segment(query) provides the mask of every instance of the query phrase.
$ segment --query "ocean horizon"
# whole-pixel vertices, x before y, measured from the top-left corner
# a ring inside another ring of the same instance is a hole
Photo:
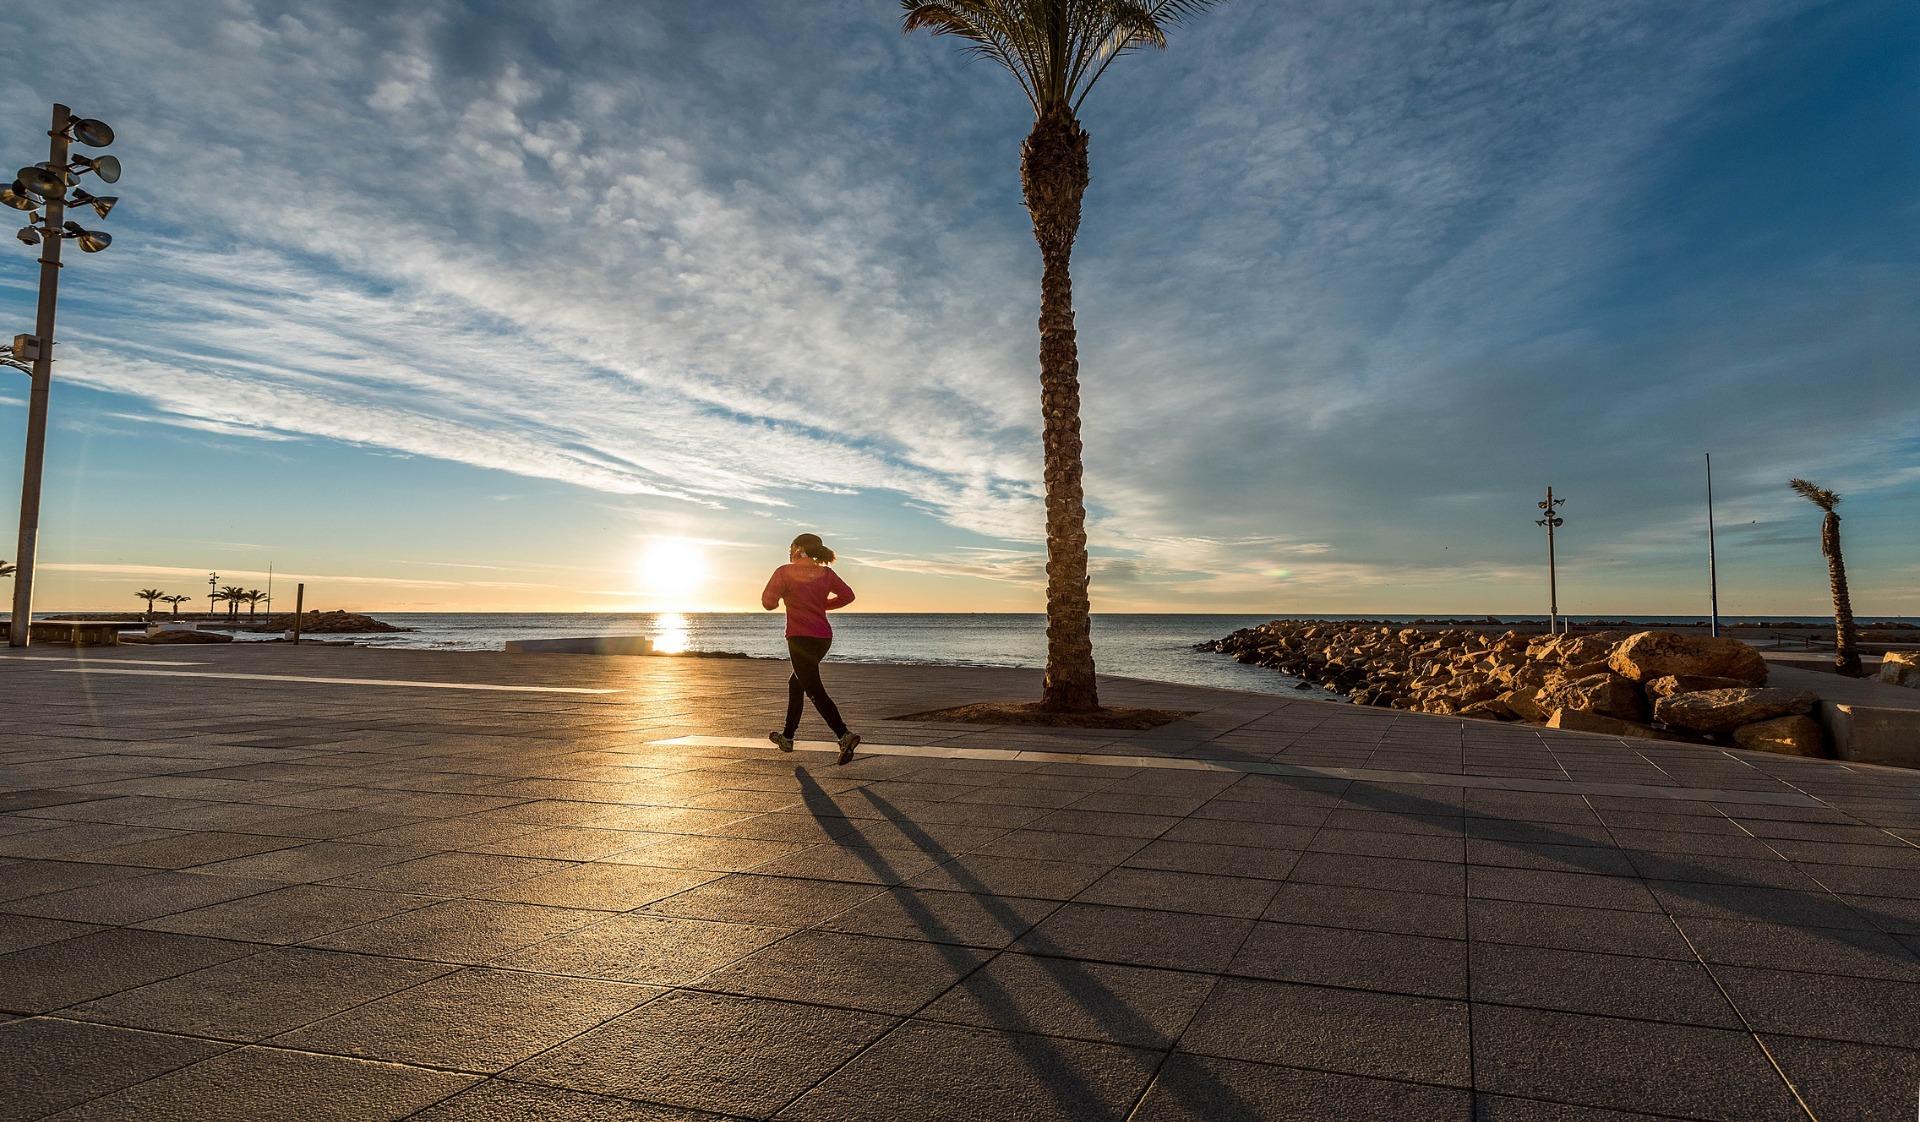
[[[782,614],[765,612],[605,613],[450,613],[371,612],[374,617],[411,631],[334,637],[368,647],[460,651],[500,650],[508,640],[604,635],[645,635],[663,652],[738,653],[761,658],[785,658]],[[1498,621],[1515,625],[1544,623],[1544,616],[1520,615],[1337,613],[1094,613],[1093,626],[1096,665],[1102,674],[1194,685],[1270,693],[1292,692],[1298,681],[1269,669],[1243,665],[1228,656],[1193,650],[1194,645],[1278,618],[1412,622],[1419,620]],[[1045,616],[1040,613],[910,613],[850,612],[836,614],[832,661],[1039,669],[1045,662]],[[1705,623],[1705,615],[1595,615],[1563,616],[1574,623],[1615,621],[1648,625]],[[1831,616],[1721,616],[1722,623],[1831,624]],[[1872,616],[1862,620],[1920,624],[1920,617]]]

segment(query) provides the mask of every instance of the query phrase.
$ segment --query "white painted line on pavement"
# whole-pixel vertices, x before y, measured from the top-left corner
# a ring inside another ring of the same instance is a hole
[[[481,691],[601,695],[624,692],[619,689],[437,682],[406,680],[342,678],[238,673],[123,669],[94,665],[57,671],[63,673],[172,677],[251,681]]]

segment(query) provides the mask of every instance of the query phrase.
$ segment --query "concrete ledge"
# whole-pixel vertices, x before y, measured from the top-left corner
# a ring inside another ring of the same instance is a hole
[[[604,655],[649,655],[653,653],[653,644],[650,638],[639,636],[597,636],[589,637],[507,641],[503,649],[509,653],[548,653]]]
[[[1920,710],[1866,706],[1853,703],[1822,701],[1817,708],[1816,715],[1826,729],[1839,758],[1847,761],[1920,769]]]

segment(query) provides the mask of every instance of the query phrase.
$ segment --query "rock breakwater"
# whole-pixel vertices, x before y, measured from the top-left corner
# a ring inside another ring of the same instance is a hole
[[[1805,692],[1763,688],[1768,670],[1759,653],[1737,640],[1648,631],[1605,631],[1575,635],[1491,634],[1478,630],[1277,619],[1198,646],[1341,692],[1355,704],[1650,738],[1732,744],[1807,755],[1826,752],[1819,725],[1809,718],[1816,700]]]

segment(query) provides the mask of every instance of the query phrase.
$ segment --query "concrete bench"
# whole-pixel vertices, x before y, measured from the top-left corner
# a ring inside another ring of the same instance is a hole
[[[86,646],[108,646],[119,645],[119,633],[124,630],[141,628],[142,624],[110,621],[37,620],[31,623],[29,635],[32,642],[42,642],[57,645]],[[11,623],[0,623],[6,636],[11,639]]]

